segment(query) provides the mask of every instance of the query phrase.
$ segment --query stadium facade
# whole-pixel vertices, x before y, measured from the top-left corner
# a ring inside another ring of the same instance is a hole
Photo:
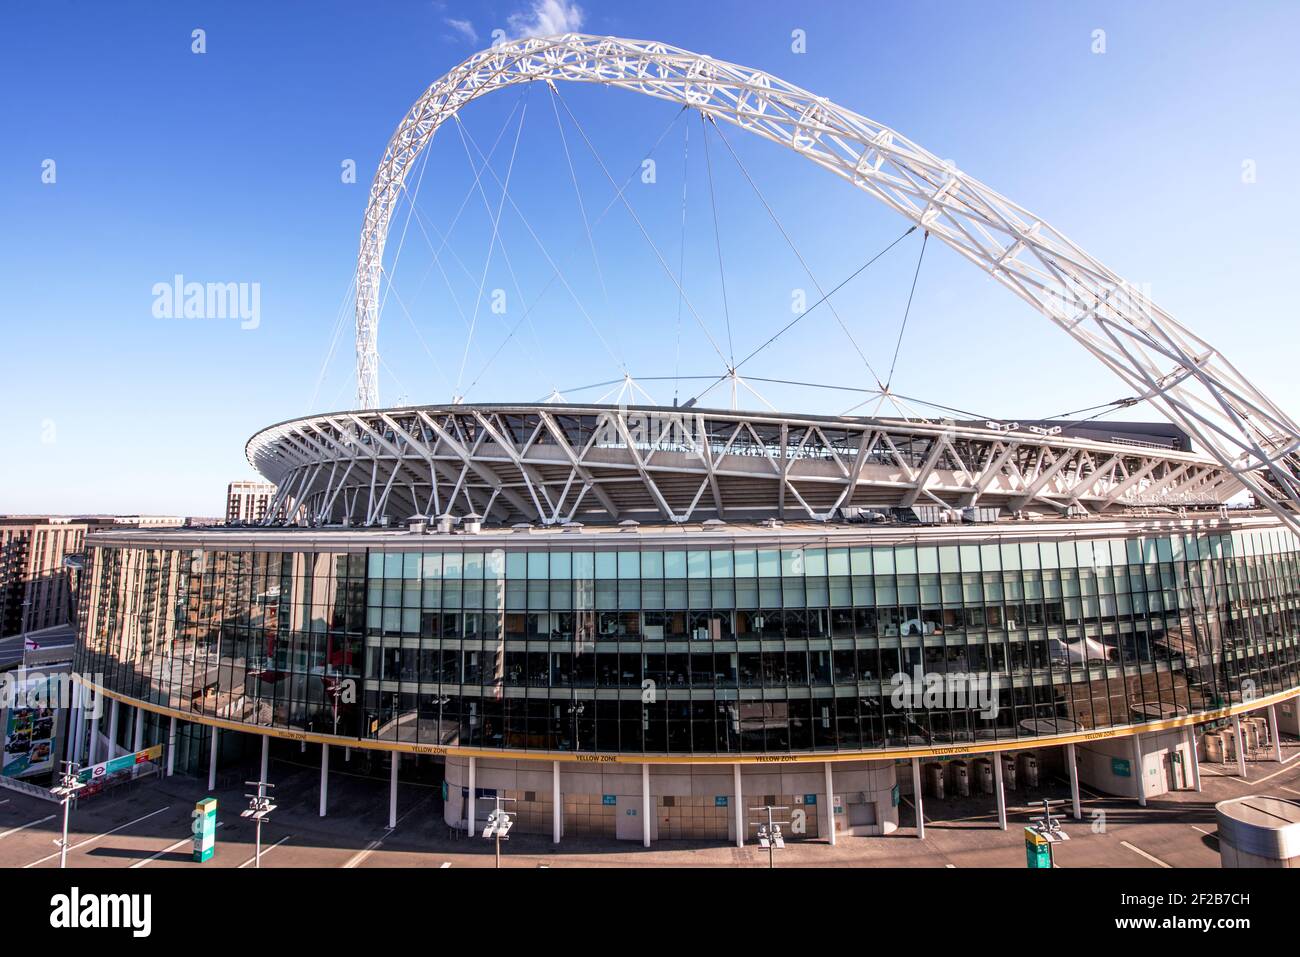
[[[1266,510],[1224,509],[1216,498],[1225,473],[1197,454],[1157,447],[1131,432],[1113,443],[940,423],[545,405],[536,407],[433,407],[315,417],[271,427],[249,441],[249,459],[293,495],[295,526],[97,533],[87,555],[78,673],[99,676],[110,697],[184,722],[331,745],[440,757],[445,763],[448,823],[467,820],[470,793],[509,791],[524,828],[641,837],[735,837],[750,802],[803,806],[806,836],[829,836],[828,807],[842,833],[889,833],[914,760],[1086,747],[1082,780],[1115,793],[1142,784],[1142,798],[1169,787],[1168,764],[1192,759],[1196,724],[1268,707],[1297,691],[1300,581],[1296,537]],[[1150,771],[1115,779],[1110,757]]]
[[[1300,429],[1216,351],[1047,224],[895,131],[764,73],[652,42],[572,35],[502,42],[442,76],[402,118],[372,183],[356,270],[357,409],[274,424],[248,441],[247,459],[277,489],[260,527],[99,532],[88,539],[76,671],[113,701],[96,723],[74,714],[73,759],[92,761],[124,741],[121,707],[133,709],[134,746],[151,736],[195,743],[215,782],[220,734],[287,739],[320,745],[323,814],[332,748],[388,753],[395,795],[403,756],[436,761],[446,778],[446,821],[473,829],[503,790],[524,830],[653,840],[680,837],[746,841],[757,804],[789,807],[792,837],[885,834],[899,828],[901,795],[910,791],[917,836],[923,836],[922,779],[969,781],[995,795],[1004,828],[1006,778],[1055,761],[1071,780],[1077,817],[1079,782],[1141,801],[1170,787],[1199,787],[1198,730],[1230,721],[1239,763],[1249,740],[1279,742],[1279,709],[1296,720]],[[668,101],[791,150],[887,206],[1027,301],[1134,391],[1116,407],[1148,402],[1170,420],[1160,426],[810,416],[709,409],[557,404],[378,407],[380,270],[389,222],[407,174],[438,128],[479,95],[530,82],[603,84]],[[1260,509],[1227,508],[1249,493]]]

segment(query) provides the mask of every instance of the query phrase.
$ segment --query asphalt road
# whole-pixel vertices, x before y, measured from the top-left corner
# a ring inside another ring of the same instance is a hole
[[[263,867],[492,867],[494,862],[492,842],[451,835],[442,820],[439,790],[428,786],[400,785],[397,828],[388,831],[388,783],[331,768],[330,817],[319,818],[316,768],[277,760],[271,770],[278,807],[263,829]],[[1300,798],[1300,763],[1250,762],[1246,781],[1235,775],[1235,766],[1202,765],[1203,793],[1180,792],[1153,799],[1142,809],[1135,801],[1083,792],[1082,821],[1070,820],[1068,803],[1061,809],[1070,841],[1058,846],[1057,866],[1146,868],[1219,867],[1214,802],[1256,792],[1289,799]],[[69,865],[80,867],[188,868],[253,866],[255,828],[237,813],[246,806],[243,786],[217,791],[219,808],[216,856],[206,865],[193,864],[190,854],[190,813],[197,799],[206,796],[205,781],[178,777],[142,781],[130,790],[87,799],[71,815]],[[926,867],[1025,867],[1022,827],[1041,812],[1041,798],[1068,799],[1066,782],[1052,779],[1034,793],[1010,793],[1008,831],[998,830],[991,797],[926,802],[926,839],[916,840],[911,807],[905,800],[900,829],[888,837],[840,838],[835,848],[822,841],[790,842],[777,855],[777,866]],[[504,846],[503,867],[630,866],[642,867],[767,866],[767,855],[762,849],[700,842],[662,842],[647,850],[635,843],[569,837],[557,848],[547,836],[514,834]],[[58,867],[59,806],[0,788],[0,867]],[[1300,744],[1287,747],[1287,757],[1300,757]]]

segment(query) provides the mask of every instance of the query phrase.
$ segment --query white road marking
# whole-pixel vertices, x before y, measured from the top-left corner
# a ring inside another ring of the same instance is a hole
[[[268,847],[264,848],[261,853],[264,858],[270,851],[284,843],[292,837],[292,835],[288,835]],[[242,869],[251,865],[256,861],[256,855],[239,865],[237,869]]]
[[[147,858],[141,860],[131,865],[128,869],[138,869],[159,858],[187,844],[193,844],[193,838],[192,836],[175,843],[161,850]],[[215,827],[219,829],[223,826],[224,822],[218,822]]]
[[[444,862],[440,865],[440,869],[447,869],[451,867],[451,862]]]
[[[950,869],[955,869],[956,865],[949,863],[945,865],[945,868]]]
[[[1167,863],[1126,841],[1121,841],[1120,844],[1144,858],[1163,868],[1172,869],[1172,865]]]
[[[356,854],[343,865],[343,869],[352,869],[356,867],[369,857],[372,852],[382,845],[382,840],[374,840],[366,848]]]
[[[0,800],[0,805],[2,805],[10,803],[10,799],[3,799],[5,800]]]
[[[56,817],[56,815],[52,814],[42,818],[0,833],[0,840],[13,834],[34,826],[44,823]]]
[[[382,846],[383,838],[372,841],[366,848],[359,852],[342,865],[343,869],[352,869],[358,866],[363,862],[377,849]],[[385,837],[390,836],[400,826],[402,822],[419,808],[424,801],[420,801],[411,807],[407,812],[397,819],[393,828],[384,828]]]
[[[1294,769],[1284,767],[1273,773],[1255,781],[1248,781],[1252,786],[1261,784]]]
[[[1212,832],[1207,831],[1201,828],[1194,825],[1189,825],[1195,830],[1207,836],[1214,837],[1218,836]]]
[[[169,805],[129,822],[68,847],[69,851],[76,850],[102,838],[108,836],[147,819],[153,817],[170,809]],[[60,856],[58,851],[43,858],[25,865],[24,869],[32,868]]]

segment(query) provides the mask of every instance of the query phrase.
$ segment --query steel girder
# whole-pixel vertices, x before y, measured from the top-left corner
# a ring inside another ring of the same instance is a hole
[[[434,83],[406,114],[388,144],[374,180],[364,218],[357,269],[356,332],[358,403],[363,410],[378,406],[378,299],[382,257],[391,214],[409,168],[440,126],[466,104],[489,91],[535,81],[571,81],[612,86],[681,104],[791,149],[856,186],[935,236],[1035,307],[1120,377],[1139,399],[1151,401],[1176,424],[1195,437],[1236,482],[1300,533],[1300,428],[1234,368],[1220,352],[1041,219],[891,129],[768,74],[656,42],[569,34],[505,42],[472,56]]]
[[[946,422],[775,415],[726,411],[548,404],[541,406],[451,405],[329,414],[282,423],[257,434],[248,442],[247,458],[291,500],[291,520],[366,525],[403,522],[413,515],[480,514],[495,522],[523,521],[547,525],[576,521],[613,522],[630,518],[671,524],[712,518],[752,520],[770,517],[825,521],[844,506],[984,505],[1062,513],[1077,509],[1098,513],[1139,506],[1204,506],[1221,504],[1238,488],[1231,473],[1206,456],[1144,446],[1070,439],[1027,431],[1007,432]]]

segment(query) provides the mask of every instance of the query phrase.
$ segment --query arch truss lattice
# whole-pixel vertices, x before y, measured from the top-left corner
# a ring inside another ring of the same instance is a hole
[[[387,146],[372,186],[365,214],[357,267],[356,332],[358,405],[364,410],[378,407],[378,323],[382,258],[390,219],[407,173],[441,125],[472,100],[495,90],[533,82],[569,81],[621,88],[688,107],[788,148],[874,197],[978,266],[1065,331],[1127,384],[1138,401],[1149,401],[1199,442],[1236,482],[1300,533],[1300,427],[1251,384],[1220,352],[1041,219],[890,128],[763,72],[655,42],[571,34],[506,42],[472,56],[435,82],[405,115]]]

